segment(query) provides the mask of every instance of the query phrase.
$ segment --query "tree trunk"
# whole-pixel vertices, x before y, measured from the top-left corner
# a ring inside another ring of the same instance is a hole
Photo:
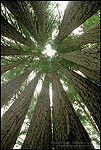
[[[28,39],[22,36],[22,34],[17,31],[16,28],[14,28],[2,15],[1,18],[1,35],[2,35],[11,39],[19,42],[25,45],[35,48],[31,43],[32,42],[28,41]]]
[[[84,49],[82,50],[75,51],[66,53],[59,53],[59,54],[61,57],[70,61],[72,61],[77,64],[87,68],[91,70],[93,70],[99,73],[100,71],[100,46],[96,46],[98,47]]]
[[[79,70],[87,77],[99,84],[100,84],[100,71],[99,73],[93,70],[87,68],[79,65]]]
[[[16,18],[16,19],[22,23],[25,27],[33,36],[38,43],[41,44],[41,42],[38,34],[36,29],[34,25],[34,23],[28,10],[27,5],[24,1],[2,1],[2,2]]]
[[[5,72],[12,69],[22,63],[16,62],[11,64],[6,65],[2,65],[1,68],[1,75]]]
[[[17,90],[20,86],[27,78],[31,71],[27,71],[29,72],[26,72],[22,74],[17,76],[12,80],[8,82],[3,84],[1,88],[1,106],[2,106],[8,102],[13,96],[17,91]]]
[[[59,66],[73,85],[76,90],[82,99],[84,103],[88,109],[99,129],[100,131],[100,87],[95,84],[87,79],[83,77],[77,73],[73,71],[70,69],[68,69],[60,64],[59,65]]]
[[[99,43],[100,41],[100,22],[94,25],[94,26],[90,28],[78,37],[74,39],[68,43],[64,45],[61,49],[67,49],[73,47],[80,46],[91,43]]]
[[[12,105],[8,110],[3,116],[1,122],[1,149],[13,149],[14,144],[15,144],[20,131],[21,127],[23,123],[29,107],[31,100],[33,96],[33,94],[35,90],[36,86],[38,82],[38,78],[40,77],[40,74],[37,74],[36,76],[28,85],[24,90],[20,96]]]
[[[52,77],[52,81],[53,99],[53,129],[54,145],[54,149],[82,149],[86,148],[87,149],[94,149],[94,148],[92,144],[88,134],[84,128],[76,114],[74,109],[67,96],[65,91],[64,90],[57,74],[58,73],[53,73]]]
[[[63,17],[62,22],[60,26],[59,33],[55,41],[54,45],[56,46],[68,36],[72,31],[78,27],[93,15],[100,9],[100,1],[70,1],[68,4]]]
[[[8,56],[12,55],[10,56],[19,55],[28,55],[31,54],[25,51],[21,50],[8,46],[1,45],[1,56]]]
[[[36,15],[39,23],[40,25],[41,31],[44,37],[45,33],[45,13],[44,2],[42,1],[30,1]]]
[[[51,147],[51,113],[50,106],[49,89],[49,78],[46,74],[44,81],[41,92],[38,97],[38,100],[36,105],[34,109],[34,111],[29,128],[24,142],[21,149],[50,149]]]

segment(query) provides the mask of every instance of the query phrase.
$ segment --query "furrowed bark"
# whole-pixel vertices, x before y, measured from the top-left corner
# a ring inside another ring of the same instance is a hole
[[[15,67],[16,67],[20,64],[22,63],[17,62],[15,63],[14,63],[6,65],[2,65],[1,68],[1,75],[5,72],[14,68]]]
[[[42,1],[30,1],[31,4],[37,17],[38,21],[40,25],[41,31],[44,37],[45,33],[45,13],[44,2]]]
[[[1,45],[1,56],[8,56],[12,55],[10,56],[19,55],[28,55],[31,54],[25,51],[14,48],[13,48],[9,46],[7,46]]]
[[[16,18],[16,19],[22,23],[25,27],[33,36],[38,43],[41,44],[41,42],[39,36],[35,27],[32,19],[28,10],[26,3],[23,1],[2,1],[2,2]]]
[[[30,46],[34,48],[34,46],[30,43],[32,42],[28,41],[28,39],[23,37],[22,34],[17,31],[16,28],[14,28],[2,15],[1,18],[1,35],[2,35],[11,39],[19,42],[25,45]]]
[[[49,90],[49,79],[48,75],[46,75],[44,81],[41,92],[38,97],[38,100],[36,105],[34,109],[34,111],[29,128],[24,142],[21,149],[50,149],[51,147],[51,117],[50,105]]]
[[[28,84],[18,99],[16,99],[16,100],[3,116],[1,122],[1,149],[13,149],[14,144],[15,144],[20,131],[22,125],[24,121],[26,115],[33,96],[33,94],[35,90],[36,86],[38,82],[38,79],[40,76],[39,72],[34,79]]]
[[[91,43],[99,43],[100,41],[100,22],[94,25],[94,26],[90,28],[78,37],[75,39],[74,39],[68,43],[64,45],[61,49],[65,49],[73,47],[80,46]]]
[[[54,43],[55,47],[56,46],[69,35],[72,31],[78,27],[93,15],[100,9],[100,1],[70,1],[68,4],[64,14],[64,16],[62,20],[62,22],[60,26],[59,33]]]
[[[93,70],[99,73],[100,71],[100,46],[96,46],[98,47],[84,49],[82,50],[75,51],[66,53],[59,53],[59,54],[61,57],[70,61],[72,61],[77,64],[87,68],[91,70]]]
[[[87,79],[83,77],[77,73],[72,70],[68,68],[68,69],[59,63],[58,64],[59,66],[65,74],[66,76],[70,81],[82,99],[84,103],[88,109],[99,129],[100,131],[100,87]]]
[[[97,83],[100,84],[100,71],[99,73],[93,70],[87,68],[79,65],[79,71],[81,71],[84,75],[92,80]]]
[[[2,106],[8,102],[13,96],[17,91],[17,90],[20,86],[27,78],[31,71],[27,71],[29,72],[26,72],[22,74],[17,76],[12,80],[8,82],[3,84],[1,88],[1,106]]]
[[[93,145],[92,144],[88,134],[84,128],[76,114],[74,109],[67,96],[65,91],[64,90],[62,85],[57,74],[58,73],[53,73],[52,78],[52,82],[53,100],[53,127],[54,149],[94,149]]]

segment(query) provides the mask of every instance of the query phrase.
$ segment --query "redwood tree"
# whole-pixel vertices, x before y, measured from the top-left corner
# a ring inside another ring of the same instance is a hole
[[[40,77],[40,73],[38,73],[34,79],[29,83],[22,93],[18,99],[16,99],[16,100],[6,112],[3,116],[1,122],[1,149],[13,149],[14,144],[15,144],[20,131],[22,125],[26,115],[33,96],[33,94],[35,90],[36,86],[38,82],[38,78]]]
[[[11,69],[12,69],[22,63],[18,62],[15,62],[15,63],[4,65],[1,66],[1,75],[5,72]]]
[[[29,128],[24,142],[22,146],[22,149],[50,149],[51,147],[51,115],[50,106],[49,89],[49,79],[48,75],[46,75],[43,83],[42,89],[38,97],[38,100],[36,106],[35,106],[33,114]]]
[[[82,99],[84,103],[88,109],[99,129],[100,131],[100,87],[87,79],[83,77],[77,73],[72,70],[68,68],[68,69],[64,66],[59,63],[59,66],[65,74],[72,84]]]
[[[67,49],[73,47],[80,46],[91,43],[99,43],[100,41],[100,22],[94,25],[94,26],[90,28],[78,37],[74,39],[68,43],[64,45],[61,49]]]
[[[17,76],[13,79],[8,82],[3,84],[1,88],[1,106],[2,106],[8,102],[17,91],[20,86],[27,78],[31,71],[26,71],[28,72],[24,72],[23,74]]]
[[[99,73],[95,71],[82,66],[78,65],[78,67],[79,71],[80,71],[87,77],[91,79],[91,80],[96,82],[96,83],[100,84],[100,71]]]
[[[54,72],[52,76],[52,82],[53,100],[53,137],[54,143],[53,141],[54,147],[54,149],[85,149],[83,148],[90,149],[94,149],[93,145],[92,144],[88,134],[82,125],[80,121],[75,112],[75,111],[68,98],[59,79],[58,74]]]
[[[72,61],[77,64],[85,67],[91,70],[93,70],[99,73],[100,71],[100,46],[99,46],[92,48],[87,48],[82,50],[72,51],[74,52],[63,53],[59,53],[59,55],[63,58],[68,59],[66,60]]]
[[[8,46],[1,45],[1,56],[8,56],[13,55],[11,56],[18,55],[28,55],[31,54],[27,52],[22,50],[18,49]]]
[[[23,37],[21,33],[17,31],[15,27],[13,27],[1,14],[1,35],[2,35],[11,39],[19,42],[25,45],[30,46],[34,48],[34,47],[31,43],[27,38]]]
[[[45,12],[44,1],[30,1],[36,15],[39,23],[40,25],[41,31],[44,36],[45,34]]]
[[[54,43],[55,47],[56,46],[69,35],[72,31],[78,27],[83,23],[89,18],[97,12],[100,8],[100,1],[70,1],[68,4],[66,9],[65,10],[61,25],[60,26],[58,35]]]
[[[30,14],[28,10],[27,5],[25,2],[26,1],[2,1],[2,2],[16,18],[16,19],[22,23],[25,27],[33,36],[37,42],[41,44],[41,42],[38,34],[36,28],[35,29],[34,23]]]

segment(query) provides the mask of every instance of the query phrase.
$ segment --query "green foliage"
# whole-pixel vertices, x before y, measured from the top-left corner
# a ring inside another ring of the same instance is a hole
[[[97,23],[100,22],[100,10],[91,17],[84,22],[81,26],[83,32],[84,32]]]

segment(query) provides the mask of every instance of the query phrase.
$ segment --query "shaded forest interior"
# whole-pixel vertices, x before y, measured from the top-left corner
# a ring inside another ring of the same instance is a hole
[[[100,1],[68,1],[64,14],[61,13],[59,3],[52,1],[1,1],[1,108],[2,112],[1,127],[1,149],[62,149],[100,149],[100,68]],[[80,29],[77,34],[73,32],[79,27]],[[50,44],[51,50],[49,47]]]

